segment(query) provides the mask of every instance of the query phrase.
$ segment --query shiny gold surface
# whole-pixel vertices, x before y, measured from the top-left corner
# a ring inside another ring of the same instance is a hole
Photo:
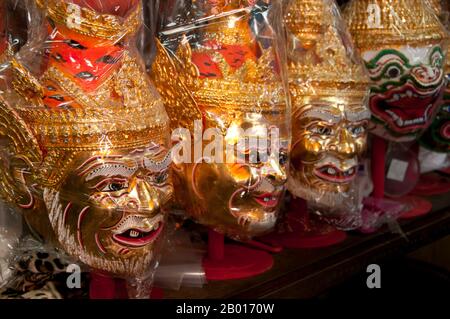
[[[101,14],[85,7],[81,7],[73,3],[68,3],[61,0],[35,0],[37,4],[41,9],[46,10],[47,16],[56,23],[65,25],[77,32],[84,35],[103,38],[110,40],[118,40],[130,33],[135,33],[141,24],[142,9],[139,1],[139,5],[125,18],[120,17],[108,14]]]
[[[367,137],[370,114],[366,106],[367,102],[369,80],[359,59],[353,55],[353,48],[345,26],[337,13],[338,9],[334,1],[323,0],[293,1],[285,16],[288,29],[288,66],[293,107],[292,116],[292,131],[293,137],[288,185],[289,190],[295,195],[326,206],[336,208],[345,197],[344,193],[349,191],[357,173],[360,158],[367,146]]]
[[[362,51],[371,50],[376,50],[387,46],[396,47],[402,46],[406,44],[413,46],[418,46],[427,45],[441,42],[445,34],[436,16],[433,11],[426,8],[423,0],[398,0],[394,1],[388,0],[360,0],[356,1],[351,1],[345,8],[343,14],[357,47]]]
[[[0,178],[1,195],[22,210],[29,224],[46,240],[56,238],[65,251],[91,267],[118,276],[145,276],[154,261],[154,252],[161,243],[161,233],[165,226],[165,207],[174,192],[168,168],[171,162],[168,118],[161,99],[149,81],[139,61],[128,47],[120,47],[120,55],[98,65],[96,40],[86,36],[84,30],[69,31],[65,21],[57,20],[45,44],[48,52],[57,52],[62,55],[82,47],[85,61],[53,59],[41,75],[30,71],[36,62],[17,58],[11,64],[13,79],[9,89],[1,96],[0,113],[0,162],[2,166]],[[86,65],[99,68],[105,64],[104,73],[96,74],[96,86],[89,80],[78,79],[70,71]],[[67,4],[62,1],[50,1],[49,12],[57,12]],[[101,54],[119,51],[113,42],[104,42]],[[101,27],[110,28],[110,22],[107,18]],[[93,27],[89,34],[98,35]],[[56,35],[61,40],[51,42]]]
[[[218,19],[205,28],[197,30],[202,39],[197,43],[191,44],[186,36],[176,52],[168,52],[161,44],[153,69],[153,78],[163,98],[170,117],[172,128],[186,127],[192,129],[192,121],[201,119],[204,125],[203,129],[217,128],[220,135],[225,138],[223,148],[232,148],[237,156],[242,155],[248,159],[251,150],[246,149],[243,154],[237,154],[238,139],[246,137],[256,137],[267,138],[265,131],[274,126],[280,127],[281,158],[275,160],[237,163],[235,157],[224,163],[209,163],[201,159],[192,158],[194,163],[174,163],[174,181],[176,197],[190,216],[200,223],[227,235],[242,240],[265,233],[273,229],[284,192],[286,177],[285,167],[288,149],[287,114],[285,91],[279,77],[273,68],[275,57],[272,47],[263,49],[251,34],[248,22],[249,15],[230,14]],[[192,139],[192,147],[203,147],[198,140]],[[238,131],[238,127],[245,130],[244,136]],[[233,59],[237,51],[240,58]]]

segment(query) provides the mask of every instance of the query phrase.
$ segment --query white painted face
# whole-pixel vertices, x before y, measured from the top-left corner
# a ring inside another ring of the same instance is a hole
[[[441,44],[419,47],[405,46],[394,48],[386,48],[375,51],[367,51],[362,54],[372,82],[370,101],[369,105],[372,113],[372,118],[376,125],[374,133],[389,140],[402,141],[410,141],[415,139],[430,126],[437,110],[438,102],[444,88],[444,61],[445,53],[442,49]]]

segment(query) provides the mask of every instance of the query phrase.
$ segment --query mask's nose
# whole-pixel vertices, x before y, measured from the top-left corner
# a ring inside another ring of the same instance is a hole
[[[349,131],[345,128],[341,128],[337,134],[336,139],[335,137],[334,142],[329,147],[330,151],[335,152],[339,157],[344,158],[348,158],[356,156],[356,152],[357,148],[355,139]]]
[[[136,174],[132,179],[129,186],[129,192],[126,205],[126,208],[142,212],[154,212],[160,208],[160,203],[158,193],[155,189],[150,183],[146,181],[146,177],[140,174]]]
[[[269,179],[274,186],[280,186],[286,183],[287,177],[287,175],[285,167],[280,163],[280,159],[275,156],[269,158],[262,171],[262,174],[268,179]]]

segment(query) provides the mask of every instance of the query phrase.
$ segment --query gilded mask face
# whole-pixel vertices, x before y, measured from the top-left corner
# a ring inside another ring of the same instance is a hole
[[[286,178],[287,146],[288,140],[286,134],[280,134],[280,149],[277,157],[271,148],[271,141],[267,141],[269,149],[259,152],[249,144],[244,147],[239,147],[239,141],[254,139],[267,139],[270,127],[261,114],[247,114],[241,119],[231,123],[224,140],[224,154],[227,148],[233,150],[225,163],[214,163],[182,164],[175,167],[175,183],[177,190],[176,197],[198,222],[230,236],[243,239],[262,234],[273,229],[282,200],[284,194]],[[237,133],[240,128],[244,131],[244,135]]]
[[[249,22],[253,15],[242,12],[225,14],[212,23],[187,35],[179,34],[175,36],[184,38],[175,52],[170,52],[162,45],[158,45],[158,54],[153,65],[153,78],[163,99],[171,121],[172,129],[188,128],[195,140],[188,145],[203,150],[203,158],[194,157],[190,164],[185,162],[174,166],[174,177],[175,195],[189,216],[198,222],[230,237],[243,240],[263,234],[273,229],[284,192],[286,179],[286,156],[289,140],[288,126],[290,115],[287,111],[285,91],[276,67],[277,63],[274,46],[267,32],[267,47],[260,44],[257,40],[255,31]],[[213,129],[219,131],[215,136],[216,152],[228,155],[212,161],[204,158],[210,147],[200,145],[192,127],[194,121],[202,122],[205,134]],[[260,158],[251,143],[242,148],[242,141],[256,139],[270,142],[265,150],[266,158]],[[272,147],[273,139],[267,134],[277,127],[279,137],[278,144]],[[231,1],[225,5],[236,6],[242,1]],[[236,154],[229,157],[229,148]]]
[[[170,163],[170,155],[164,146],[152,145],[147,148],[112,151],[107,155],[103,155],[99,152],[84,152],[76,155],[72,170],[59,188],[45,188],[43,198],[46,205],[50,221],[60,243],[67,252],[78,257],[89,266],[123,276],[128,276],[145,273],[154,258],[153,254],[156,245],[160,243],[165,220],[165,207],[173,192],[168,170]]]
[[[161,242],[164,225],[165,207],[173,192],[168,170],[170,163],[168,118],[161,100],[146,75],[130,41],[140,25],[141,7],[133,1],[133,10],[124,17],[92,11],[88,0],[82,0],[83,7],[57,0],[35,1],[47,16],[48,24],[45,42],[34,43],[32,60],[28,50],[10,62],[12,78],[9,88],[0,99],[0,116],[7,125],[0,126],[0,136],[4,142],[0,146],[0,181],[9,187],[0,190],[2,196],[21,207],[30,226],[49,242],[53,236],[66,252],[96,270],[122,277],[144,276],[152,270],[151,265],[156,263],[155,250]],[[84,15],[78,23],[72,23],[73,11]]]
[[[370,115],[367,109],[361,101],[336,98],[324,98],[320,100],[314,99],[305,102],[306,104],[300,107],[296,106],[293,116],[293,144],[291,154],[291,164],[290,169],[292,180],[290,189],[294,194],[306,199],[314,201],[326,196],[331,197],[348,192],[358,172],[359,160],[366,148],[367,141],[368,123]]]
[[[444,64],[445,55],[440,45],[424,47],[411,47],[407,46],[396,49],[389,48],[377,51],[364,52],[363,56],[372,82],[371,91],[371,96],[369,105],[373,115],[373,120],[377,124],[376,133],[389,139],[405,141],[413,139],[424,131],[431,123],[437,110],[439,100],[445,83]]]

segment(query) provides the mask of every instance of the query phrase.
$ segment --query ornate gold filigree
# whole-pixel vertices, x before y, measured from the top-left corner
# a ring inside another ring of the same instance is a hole
[[[275,80],[273,65],[274,57],[271,49],[265,50],[262,55],[257,61],[247,60],[238,70],[232,70],[226,61],[214,48],[202,47],[196,48],[194,52],[203,53],[208,53],[221,70],[222,77],[216,79],[200,77],[198,69],[192,61],[192,47],[185,37],[173,57],[165,50],[161,44],[158,45],[158,55],[153,65],[152,75],[165,101],[166,108],[170,118],[173,128],[184,127],[192,129],[193,120],[202,118],[200,108],[205,110],[219,108],[226,112],[230,118],[239,113],[244,113],[254,110],[261,113],[282,114],[286,108],[286,98],[284,88],[280,81]],[[203,113],[207,120],[217,121],[213,118],[208,118],[208,112]],[[221,123],[220,127],[227,127],[226,123]],[[210,33],[209,37],[214,37]]]
[[[187,80],[193,78],[198,74],[198,70],[187,60],[185,64],[186,68],[184,73],[179,73],[175,64],[162,44],[157,39],[157,55],[152,67],[152,75],[154,82],[163,98],[168,115],[170,119],[172,128],[179,128],[177,127],[188,128],[192,133],[194,130],[194,120],[202,120],[202,114],[191,94],[186,86]],[[194,76],[187,78],[183,78],[183,75],[192,72]],[[191,56],[188,54],[185,56],[179,56],[180,59]]]
[[[285,18],[289,33],[290,48],[288,68],[291,81],[290,90],[294,101],[305,96],[346,96],[358,98],[367,95],[369,80],[359,59],[354,53],[354,49],[346,32],[345,25],[339,25],[340,21],[334,14],[332,6],[326,5],[327,1],[319,0],[293,1],[286,14]]]
[[[351,1],[345,8],[343,14],[346,20],[353,38],[358,48],[363,51],[370,50],[376,50],[386,46],[395,47],[403,46],[407,44],[414,46],[428,45],[432,43],[439,43],[445,39],[446,33],[433,11],[427,8],[423,0],[359,0],[357,1]]]
[[[13,111],[3,106],[5,112],[3,117],[10,117],[6,123],[20,121],[27,130],[22,130],[27,136],[28,142],[33,144],[28,146],[31,150],[46,149],[46,156],[41,158],[38,162],[42,162],[42,169],[36,179],[46,185],[54,185],[64,177],[64,167],[67,167],[74,152],[104,149],[120,149],[145,146],[151,141],[160,141],[166,138],[167,117],[160,97],[149,88],[146,76],[141,70],[137,62],[125,52],[121,68],[99,88],[98,93],[87,94],[66,76],[56,68],[52,67],[47,70],[39,80],[21,64],[17,60],[13,60],[13,87],[25,100],[16,104]],[[42,83],[49,79],[58,84],[81,108],[51,108],[45,107],[42,101],[43,93]]]
[[[223,20],[219,22],[214,22],[209,25],[205,28],[204,35],[203,34],[204,40],[210,40],[219,43],[235,44],[250,43],[253,41],[254,37],[251,33],[246,25],[248,22],[246,18],[248,12],[244,11],[240,11],[239,13],[230,15]],[[236,5],[233,7],[227,8],[222,10],[222,12],[230,11],[234,9],[238,9],[241,5]]]
[[[12,85],[15,91],[20,95],[27,101],[31,103],[37,103],[41,106],[43,106],[41,99],[43,98],[44,94],[44,90],[39,82],[20,62],[13,58],[11,61],[12,73]]]
[[[73,3],[69,3],[59,0],[35,0],[39,7],[46,10],[48,17],[55,22],[65,25],[69,28],[77,32],[85,35],[99,38],[103,38],[114,41],[124,37],[128,34],[135,33],[141,24],[141,7],[140,2],[126,18],[122,18],[117,16],[106,14],[101,14],[85,7],[81,7]]]

